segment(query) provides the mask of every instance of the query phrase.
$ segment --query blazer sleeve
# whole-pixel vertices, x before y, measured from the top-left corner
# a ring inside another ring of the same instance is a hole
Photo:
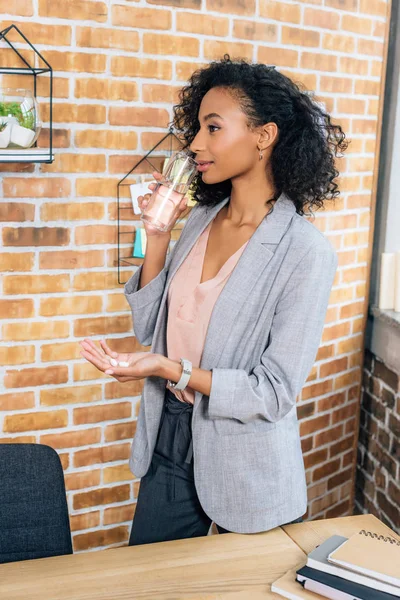
[[[209,414],[211,418],[223,417],[236,419],[244,423],[260,418],[273,422],[280,420],[292,409],[312,367],[317,353],[323,329],[330,294],[338,262],[336,253],[328,241],[324,240],[325,245],[311,248],[298,264],[287,283],[275,310],[268,345],[261,357],[261,361],[250,373],[240,369],[212,369],[212,381],[209,399]]]
[[[156,322],[166,282],[170,264],[177,247],[184,241],[184,236],[187,226],[197,213],[198,205],[196,205],[190,212],[178,240],[167,255],[166,259],[165,266],[155,278],[142,288],[138,290],[142,269],[141,265],[124,286],[124,292],[131,309],[133,318],[134,333],[140,344],[147,346],[152,343]]]
[[[151,345],[157,317],[165,285],[168,271],[167,262],[166,265],[155,278],[142,288],[138,289],[142,270],[141,265],[124,286],[124,293],[132,311],[133,319],[134,333],[140,344],[146,346]]]

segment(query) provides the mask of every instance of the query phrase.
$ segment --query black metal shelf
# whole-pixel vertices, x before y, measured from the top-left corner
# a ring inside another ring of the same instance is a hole
[[[128,279],[122,280],[123,273],[130,275],[131,273],[123,270],[123,267],[132,267],[141,265],[144,259],[131,256],[125,256],[125,252],[132,254],[136,229],[128,229],[124,230],[122,223],[126,221],[128,228],[135,221],[140,221],[140,215],[133,215],[134,218],[123,218],[127,213],[123,211],[129,211],[133,214],[132,203],[129,191],[129,187],[133,182],[128,179],[132,176],[135,178],[143,174],[150,174],[154,171],[161,172],[161,163],[177,149],[173,147],[174,141],[181,149],[182,143],[176,135],[171,127],[169,130],[151,150],[133,166],[130,170],[117,184],[117,225],[118,229],[117,233],[118,249],[117,259],[118,275],[118,284],[124,284]],[[163,150],[163,156],[157,156],[152,154],[169,138],[170,144],[168,150]],[[176,227],[171,231],[177,231],[181,227]],[[127,242],[123,236],[129,236]]]
[[[37,141],[34,147],[20,150],[15,148],[6,151],[0,152],[0,163],[14,162],[33,163],[51,163],[54,161],[52,128],[53,122],[53,71],[51,66],[16,25],[12,24],[0,32],[0,42],[4,40],[8,45],[16,54],[25,66],[23,67],[0,67],[0,74],[24,75],[33,77],[33,95],[36,100],[37,94],[37,76],[44,74],[49,74],[49,148],[37,148]],[[37,62],[42,61],[45,66],[36,66],[29,63],[7,37],[12,31],[16,31],[20,35],[22,39],[33,51]]]

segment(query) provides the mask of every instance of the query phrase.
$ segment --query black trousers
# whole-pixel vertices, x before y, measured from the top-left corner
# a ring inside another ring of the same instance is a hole
[[[166,389],[165,401],[156,444],[149,470],[141,480],[138,498],[130,536],[129,545],[135,545],[203,536],[207,535],[212,522],[201,507],[196,491],[194,481],[191,422],[193,406],[179,401],[173,393]],[[219,533],[231,533],[217,524],[215,524]],[[301,517],[292,522],[302,522]]]

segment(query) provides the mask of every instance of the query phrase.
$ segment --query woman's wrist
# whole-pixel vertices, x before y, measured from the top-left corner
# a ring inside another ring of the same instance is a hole
[[[157,376],[173,382],[178,382],[182,374],[182,367],[180,361],[175,361],[164,356],[160,355],[158,371]]]

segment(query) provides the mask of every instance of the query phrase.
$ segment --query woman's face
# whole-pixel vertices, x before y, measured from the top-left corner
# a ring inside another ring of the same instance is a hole
[[[257,145],[260,138],[260,133],[249,128],[248,119],[240,107],[239,103],[231,92],[225,88],[218,88],[214,87],[207,92],[203,98],[200,107],[198,117],[200,128],[189,149],[196,154],[196,161],[203,164],[198,166],[205,184],[213,184],[244,175],[256,167],[259,161],[259,151]]]

